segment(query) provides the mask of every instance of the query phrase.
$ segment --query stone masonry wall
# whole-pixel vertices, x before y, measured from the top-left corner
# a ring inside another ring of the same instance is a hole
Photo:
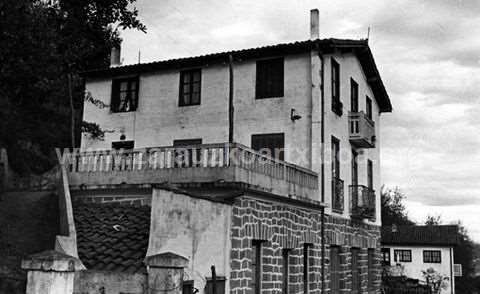
[[[236,199],[233,208],[231,263],[230,294],[253,294],[251,264],[253,251],[252,246],[252,240],[262,240],[262,294],[282,293],[283,267],[282,249],[290,249],[289,256],[289,294],[303,293],[303,248],[305,243],[310,244],[309,251],[309,294],[317,294],[321,293],[321,220],[320,211],[314,211],[281,204],[271,203],[246,197]]]
[[[352,285],[351,262],[351,247],[360,249],[359,254],[359,262],[361,286],[361,293],[378,293],[381,285],[381,270],[380,231],[380,227],[363,223],[359,221],[340,218],[332,216],[327,216],[325,227],[326,247],[325,256],[329,260],[330,252],[330,246],[338,246],[340,250],[340,293],[350,293]],[[374,249],[374,260],[373,258],[374,270],[373,286],[369,292],[368,285],[368,249]],[[326,281],[325,279],[327,293],[331,293],[330,288],[330,264],[326,261]]]
[[[309,251],[309,294],[316,294],[321,293],[321,267],[322,263],[321,254],[321,218],[320,211],[314,211],[282,204],[272,203],[247,197],[243,197],[236,200],[233,207],[231,262],[230,294],[253,294],[251,264],[253,252],[252,247],[252,240],[262,240],[262,294],[282,293],[283,277],[283,268],[282,249],[290,249],[289,258],[289,294],[303,294],[303,249],[304,243],[311,244]],[[380,227],[363,223],[358,221],[330,216],[325,216],[325,293],[332,293],[330,289],[330,246],[338,246],[340,250],[340,293],[350,293],[352,285],[351,262],[351,248],[359,248],[359,265],[361,284],[361,293],[379,293],[381,281],[380,250]],[[372,289],[368,289],[368,249],[374,249],[374,276]]]

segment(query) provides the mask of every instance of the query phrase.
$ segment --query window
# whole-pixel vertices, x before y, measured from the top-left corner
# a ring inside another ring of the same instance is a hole
[[[357,248],[352,248],[351,251],[351,263],[352,283],[352,289],[351,293],[359,293],[360,291],[361,282],[360,278],[359,259],[359,249]]]
[[[254,294],[261,294],[262,269],[262,265],[261,260],[262,256],[261,252],[262,246],[262,241],[258,240],[252,240],[252,250],[253,250],[251,266],[252,268],[252,289],[254,289]]]
[[[223,276],[217,276],[216,278],[216,282],[215,293],[218,294],[225,294],[225,290],[226,278]],[[214,290],[213,283],[213,279],[208,277],[207,279],[206,277],[206,283],[204,291],[204,293],[214,293],[213,290]]]
[[[335,178],[340,178],[340,142],[337,138],[332,136],[331,141],[332,170],[332,177]]]
[[[201,161],[201,148],[187,148],[187,146],[198,145],[202,145],[202,139],[184,139],[180,140],[173,140],[173,146],[178,148],[175,148],[175,158],[174,167],[190,167],[197,166]]]
[[[261,60],[257,61],[256,66],[256,98],[259,99],[275,97],[284,97],[284,58],[274,58],[276,59]]]
[[[276,158],[280,160],[284,160],[284,133],[278,133],[276,134],[258,134],[252,135],[251,140],[251,148],[255,150],[259,151],[263,154]]]
[[[382,264],[384,265],[388,265],[388,267],[391,263],[390,250],[390,248],[383,248],[381,249],[382,257]]]
[[[368,258],[368,281],[367,288],[368,286],[368,291],[373,291],[375,290],[374,288],[375,274],[375,269],[374,258],[375,250],[371,248],[369,248],[367,252]]]
[[[283,268],[283,292],[284,294],[288,294],[289,286],[289,255],[290,249],[284,249],[282,250]]]
[[[412,262],[412,259],[411,250],[394,250],[394,261],[397,262]]]
[[[341,272],[340,265],[340,248],[336,246],[331,246],[330,249],[330,283],[331,283],[330,287],[331,291],[330,293],[339,293],[340,287],[340,270]]]
[[[372,120],[372,101],[370,97],[366,96],[366,114],[369,119]]]
[[[441,251],[439,250],[424,250],[423,253],[423,262],[426,263],[441,263]]]
[[[371,190],[373,190],[373,162],[370,160],[368,160],[367,163],[367,174],[368,188]]]
[[[179,106],[185,106],[198,105],[200,104],[201,88],[201,69],[195,69],[191,70],[180,71],[180,85]]]
[[[111,111],[114,112],[125,112],[134,111],[137,109],[138,99],[138,90],[139,78],[137,77],[130,78],[116,79],[112,81]]]
[[[331,78],[332,106],[332,111],[338,115],[341,116],[343,113],[343,106],[340,100],[340,67],[338,63],[332,58],[331,61]]]
[[[351,164],[352,168],[352,186],[357,186],[358,184],[358,161],[357,163],[358,154],[356,151],[352,149],[352,160]]]
[[[352,77],[350,81],[351,85],[351,112],[358,112],[358,84]]]
[[[308,294],[309,290],[309,281],[310,265],[310,261],[309,248],[313,245],[311,244],[304,244],[303,251],[303,280],[304,294]]]
[[[343,195],[344,191],[344,182],[340,178],[340,141],[336,138],[332,136],[331,141],[331,157],[332,163],[331,161],[332,183],[332,210],[338,213],[342,213],[344,208],[344,199]]]
[[[120,141],[112,142],[112,149],[117,150],[130,150],[134,149],[134,142],[133,140],[131,141]]]

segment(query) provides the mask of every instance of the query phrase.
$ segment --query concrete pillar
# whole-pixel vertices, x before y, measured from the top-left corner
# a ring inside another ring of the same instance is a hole
[[[164,253],[146,257],[145,262],[147,267],[148,283],[148,294],[154,294],[158,293],[169,294],[182,294],[184,270],[188,264],[188,260],[184,257],[171,252]]]
[[[51,250],[32,255],[22,261],[22,268],[28,271],[27,276],[26,294],[72,294],[74,287],[74,272],[77,270],[81,270],[85,269],[79,259],[56,251]]]

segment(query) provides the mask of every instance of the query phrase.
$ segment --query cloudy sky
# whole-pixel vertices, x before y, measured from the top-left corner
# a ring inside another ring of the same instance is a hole
[[[371,29],[370,45],[393,105],[393,113],[384,115],[382,123],[382,181],[389,187],[399,186],[407,196],[407,206],[410,216],[417,221],[423,221],[427,214],[440,214],[446,223],[461,219],[476,242],[480,240],[480,104],[480,0],[446,0],[360,1],[324,0],[320,1],[238,0],[138,0],[137,5],[141,18],[148,28],[148,33],[129,31],[123,33],[124,63],[136,63],[140,49],[142,62],[210,53],[306,39],[309,37],[309,10],[317,7],[320,11],[320,33],[322,38],[366,38],[369,25]]]

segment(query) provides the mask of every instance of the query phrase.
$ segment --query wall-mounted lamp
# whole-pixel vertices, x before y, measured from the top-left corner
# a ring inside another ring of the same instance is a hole
[[[302,116],[298,114],[297,113],[295,109],[293,107],[291,110],[291,117],[290,117],[292,121],[293,122],[302,118]]]

